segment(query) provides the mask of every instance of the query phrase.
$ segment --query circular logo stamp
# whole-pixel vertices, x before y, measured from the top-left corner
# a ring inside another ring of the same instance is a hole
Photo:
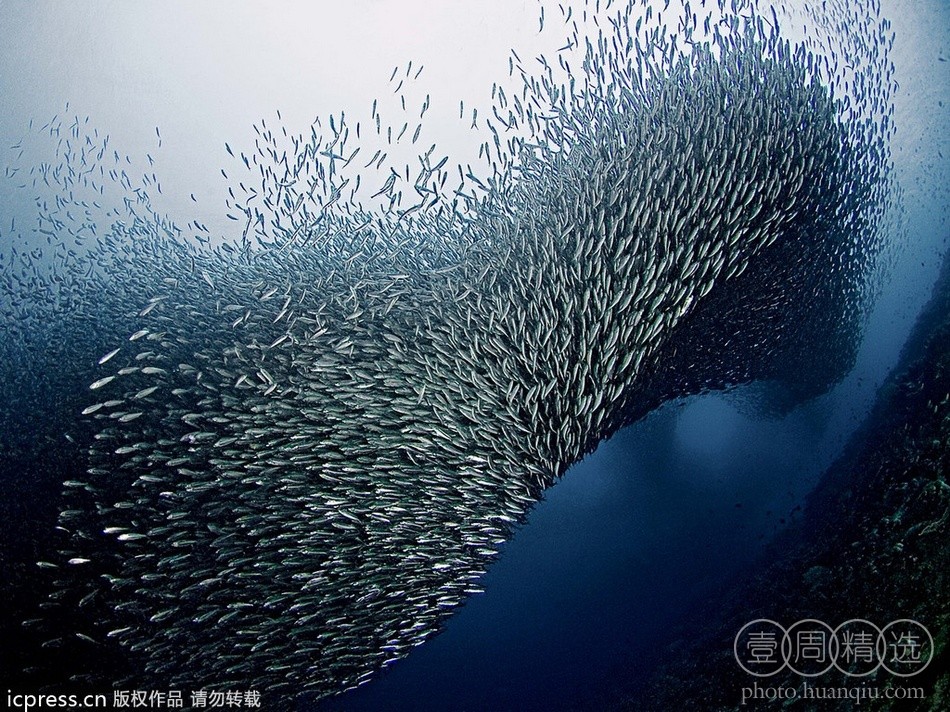
[[[934,652],[933,638],[925,626],[913,619],[897,619],[882,628],[865,619],[850,619],[833,628],[818,619],[801,619],[786,629],[776,621],[768,619],[756,619],[743,626],[735,636],[733,648],[736,661],[745,672],[757,677],[770,677],[786,668],[803,677],[817,677],[834,668],[849,677],[865,677],[882,668],[895,676],[910,677],[922,672],[931,662]]]
[[[783,641],[782,651],[790,670],[804,677],[813,677],[821,675],[833,667],[838,651],[833,629],[824,622],[814,619],[803,619],[790,626]]]
[[[878,639],[878,647],[880,651],[882,665],[888,672],[901,677],[909,677],[917,674],[926,668],[932,659],[934,646],[932,637],[926,627],[912,619],[899,619],[890,623],[881,630]]]
[[[882,630],[869,621],[862,619],[852,619],[842,623],[834,630],[833,635],[837,654],[833,662],[835,667],[846,675],[854,677],[863,677],[876,671],[881,666],[882,656],[879,639]]]
[[[786,659],[783,653],[782,647],[786,632],[782,625],[768,619],[758,619],[748,623],[740,629],[734,640],[734,651],[735,659],[743,670],[752,675],[759,677],[768,677],[781,671],[786,665]]]

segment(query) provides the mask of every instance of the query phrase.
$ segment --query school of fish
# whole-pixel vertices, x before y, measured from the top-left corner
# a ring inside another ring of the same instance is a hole
[[[261,123],[254,151],[226,147],[260,183],[235,186],[228,207],[236,235],[215,243],[196,221],[197,240],[151,209],[147,190],[162,189],[154,175],[134,188],[107,137],[59,119],[43,128],[60,139],[61,163],[41,165],[29,179],[56,186],[57,203],[39,206],[45,250],[5,253],[4,355],[56,382],[85,475],[66,481],[58,526],[61,545],[40,562],[53,586],[41,616],[69,620],[73,630],[48,644],[76,646],[92,659],[106,645],[128,657],[130,682],[167,689],[260,689],[271,708],[305,693],[318,698],[361,684],[427,638],[473,593],[500,545],[553,482],[601,441],[670,398],[758,379],[820,380],[822,363],[838,378],[861,322],[892,196],[888,142],[892,129],[888,26],[874,4],[824,3],[797,20],[828,31],[795,45],[782,37],[780,15],[751,3],[693,0],[673,25],[647,2],[560,8],[568,37],[564,54],[525,62],[513,51],[509,67],[521,90],[495,89],[491,120],[471,120],[488,137],[481,149],[488,172],[455,167],[432,148],[420,153],[416,175],[383,167],[385,155],[360,153],[361,133],[416,143],[422,126],[385,127],[373,106],[373,123],[355,127],[341,115],[297,138]],[[102,228],[95,216],[115,183],[128,192]],[[410,65],[392,83],[418,78]],[[71,196],[92,189],[99,202]]]

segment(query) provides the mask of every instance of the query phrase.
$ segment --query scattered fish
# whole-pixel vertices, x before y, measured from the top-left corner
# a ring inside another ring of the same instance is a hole
[[[186,231],[150,209],[147,186],[134,186],[118,153],[79,154],[63,144],[64,170],[43,169],[69,209],[81,162],[94,163],[129,197],[108,218],[109,233],[40,205],[58,261],[51,277],[38,276],[41,254],[17,257],[3,296],[6,352],[19,364],[53,364],[67,405],[92,435],[75,435],[87,474],[65,485],[59,523],[68,541],[37,564],[57,575],[48,606],[83,630],[110,631],[96,643],[135,653],[133,678],[108,681],[123,688],[154,679],[171,688],[198,689],[220,680],[267,692],[269,707],[306,691],[324,697],[360,683],[438,631],[452,610],[483,589],[477,584],[503,542],[550,485],[597,444],[665,400],[766,376],[809,379],[823,342],[835,353],[855,335],[890,196],[891,104],[886,34],[853,31],[837,2],[813,13],[830,31],[852,33],[837,48],[787,43],[777,29],[783,19],[736,0],[697,42],[704,19],[685,6],[678,44],[658,17],[632,3],[590,37],[566,37],[564,46],[589,48],[581,66],[566,51],[526,66],[514,52],[509,67],[520,88],[497,87],[488,111],[471,108],[483,163],[454,170],[431,146],[411,171],[386,166],[387,153],[355,163],[350,125],[343,113],[297,137],[260,121],[255,146],[236,151],[256,182],[232,181],[228,209],[235,232],[212,245],[211,229],[192,221]],[[92,360],[116,342],[133,353],[111,376],[94,373],[121,349]],[[834,68],[847,59],[860,80],[845,84]],[[383,125],[374,101],[373,120],[399,139],[409,128]],[[108,401],[88,406],[89,391],[107,387]],[[52,335],[45,345],[30,339],[39,326]],[[83,254],[69,255],[78,233],[85,238]],[[550,34],[555,21],[541,15],[539,27]],[[93,608],[105,619],[81,622]]]

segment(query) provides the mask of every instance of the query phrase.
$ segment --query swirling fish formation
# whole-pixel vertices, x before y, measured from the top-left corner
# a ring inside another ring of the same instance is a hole
[[[835,84],[837,56],[781,39],[778,16],[735,7],[711,24],[687,8],[675,33],[634,2],[587,42],[581,67],[548,65],[535,78],[513,54],[512,72],[524,78],[520,95],[496,91],[492,140],[482,146],[494,173],[482,182],[470,171],[450,200],[444,197],[445,166],[425,153],[414,187],[420,203],[401,208],[402,175],[392,171],[376,195],[389,205],[373,212],[357,204],[346,168],[355,162],[344,117],[280,155],[275,133],[262,126],[257,155],[242,158],[263,180],[230,206],[243,225],[242,240],[213,247],[189,241],[149,211],[146,197],[126,203],[128,218],[38,279],[74,297],[69,323],[94,326],[70,337],[72,359],[96,364],[75,404],[86,424],[75,429],[86,458],[85,477],[65,482],[60,551],[40,563],[56,580],[47,608],[71,620],[70,645],[117,648],[130,658],[130,679],[166,687],[261,689],[272,706],[303,691],[322,697],[361,683],[426,639],[471,594],[501,544],[546,488],[598,443],[668,398],[760,378],[837,377],[853,346],[889,202],[889,83],[886,30],[873,9],[864,22],[844,25],[853,54],[871,59],[843,84]],[[24,342],[40,318],[58,320],[35,305],[15,304]],[[51,220],[51,235],[69,227]],[[68,170],[53,180],[79,180]]]

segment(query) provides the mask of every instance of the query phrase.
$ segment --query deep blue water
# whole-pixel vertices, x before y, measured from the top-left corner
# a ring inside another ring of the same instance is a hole
[[[473,597],[449,622],[444,632],[397,663],[378,679],[317,707],[321,710],[500,710],[605,709],[615,704],[640,681],[684,610],[750,563],[773,534],[791,519],[820,470],[822,459],[810,444],[820,440],[828,420],[819,404],[806,405],[782,420],[763,421],[741,415],[728,397],[713,394],[667,406],[605,443],[550,489],[483,579],[486,593]]]
[[[838,389],[776,422],[737,410],[732,396],[707,395],[668,405],[603,445],[547,493],[483,579],[485,593],[475,596],[448,622],[446,629],[369,684],[317,706],[319,710],[530,710],[603,709],[617,702],[642,679],[682,612],[738,572],[751,565],[771,536],[793,518],[805,495],[866,412],[880,382],[890,368],[933,279],[947,237],[946,198],[948,120],[946,94],[948,61],[937,62],[931,46],[910,35],[902,47],[916,43],[925,56],[928,77],[916,77],[918,59],[898,58],[905,95],[899,105],[896,159],[906,191],[908,242],[872,322],[855,371]],[[161,122],[175,161],[209,165],[216,175],[223,140],[246,128],[246,112],[223,130],[211,98],[195,93],[190,115],[184,102],[152,90],[146,73],[132,77],[143,93],[137,98],[95,82],[106,69],[73,74],[77,63],[65,64],[71,46],[54,27],[47,33],[16,30],[17,51],[47,58],[26,72],[5,53],[0,79],[8,107],[0,121],[5,146],[15,143],[30,115],[47,118],[70,97],[83,111],[100,111],[97,120],[142,141],[153,141],[152,126]],[[10,511],[17,511],[16,527],[28,528],[30,521],[51,521],[55,506],[46,490],[32,485],[29,472],[4,485]],[[7,521],[0,555],[15,556],[45,536],[17,535]],[[0,222],[5,229],[15,201],[24,197],[2,184]],[[213,134],[214,146],[195,158],[188,140],[198,144]],[[284,100],[277,91],[264,97],[270,103]],[[252,119],[272,106],[253,106]],[[14,16],[28,15],[21,3]],[[164,83],[176,83],[170,69]],[[307,96],[293,85],[293,96]],[[200,121],[204,135],[190,124]]]

